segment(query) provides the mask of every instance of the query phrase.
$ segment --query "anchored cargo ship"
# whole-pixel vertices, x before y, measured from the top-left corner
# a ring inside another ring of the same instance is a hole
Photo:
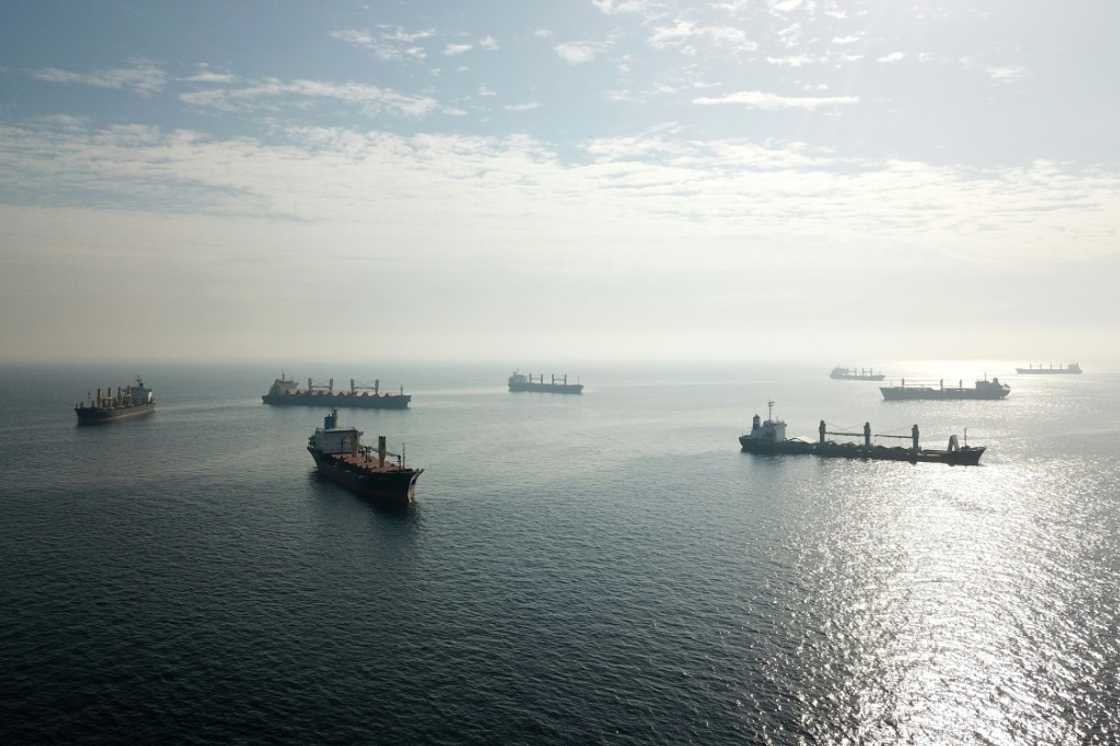
[[[945,387],[943,378],[936,387],[927,385],[907,386],[906,379],[902,379],[900,386],[879,388],[885,401],[918,400],[997,400],[1006,398],[1010,392],[1010,386],[1000,383],[997,376],[990,381],[986,379],[976,381],[973,388],[967,389],[963,387],[963,380],[958,382],[958,387]]]
[[[263,403],[273,405],[286,405],[323,406],[384,409],[407,409],[412,395],[404,394],[403,385],[398,393],[382,393],[380,389],[380,380],[375,380],[373,386],[360,386],[351,378],[349,390],[335,392],[333,378],[325,385],[314,384],[313,379],[307,378],[307,389],[301,389],[298,382],[287,379],[282,371],[281,377],[274,381],[268,393],[262,396]]]
[[[840,380],[880,381],[884,380],[886,374],[880,373],[876,373],[871,369],[852,369],[841,367],[835,367],[830,374],[830,378]]]
[[[103,391],[98,387],[95,396],[90,393],[88,401],[79,402],[73,407],[80,425],[103,424],[134,417],[149,414],[155,411],[155,402],[153,393],[138,376],[135,386],[117,387],[115,391],[109,386]]]
[[[509,392],[539,392],[569,394],[581,394],[584,386],[580,383],[569,384],[567,373],[560,376],[552,374],[549,382],[545,382],[543,372],[535,379],[533,374],[525,374],[515,371],[508,379]]]
[[[1047,367],[1042,367],[1041,364],[1037,368],[1030,364],[1028,368],[1016,368],[1016,373],[1021,374],[1048,375],[1059,375],[1082,374],[1083,371],[1077,362],[1056,368],[1051,364]]]
[[[314,459],[320,474],[360,496],[392,505],[406,505],[414,499],[415,483],[424,470],[408,468],[404,455],[388,453],[385,435],[379,436],[376,450],[361,443],[362,432],[354,428],[339,428],[337,409],[333,409],[324,419],[324,427],[316,429],[309,439],[307,449]]]
[[[986,448],[967,446],[967,430],[964,445],[960,445],[956,435],[951,435],[946,450],[921,449],[919,443],[919,427],[914,424],[909,435],[872,434],[870,423],[864,424],[862,433],[829,431],[824,420],[820,421],[818,429],[819,437],[816,442],[786,437],[786,422],[773,419],[772,411],[774,404],[771,400],[769,404],[769,416],[765,422],[760,422],[760,415],[754,415],[751,432],[740,436],[739,441],[743,452],[768,455],[813,455],[818,457],[941,463],[952,465],[977,465]],[[901,446],[889,447],[872,443],[873,438],[888,438],[912,441],[909,448]],[[827,439],[829,435],[855,437],[862,437],[863,443],[837,442]]]

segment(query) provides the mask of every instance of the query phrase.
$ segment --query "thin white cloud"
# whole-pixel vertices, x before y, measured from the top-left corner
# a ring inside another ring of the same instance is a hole
[[[648,44],[657,49],[667,49],[674,48],[691,55],[697,53],[693,44],[705,40],[715,45],[742,51],[753,51],[758,49],[758,44],[749,39],[744,31],[732,26],[703,25],[683,20],[676,20],[672,25],[655,27],[647,39]]]
[[[772,6],[774,10],[787,13],[796,10],[803,4],[804,0],[782,0],[779,2],[773,3]]]
[[[146,62],[135,62],[129,66],[80,72],[51,67],[30,70],[29,75],[38,80],[57,83],[70,83],[117,90],[129,90],[144,96],[149,96],[159,93],[165,86],[167,77],[162,68],[154,64]]]
[[[541,104],[537,101],[525,102],[527,103],[505,105],[503,108],[508,111],[513,112],[524,112],[534,110],[540,108]]]
[[[439,103],[431,97],[403,94],[389,88],[357,83],[336,83],[308,80],[283,81],[276,79],[263,79],[241,88],[218,88],[181,94],[179,98],[188,105],[225,111],[243,111],[259,108],[274,109],[284,105],[301,105],[317,99],[326,99],[359,106],[371,114],[386,112],[413,117],[425,116],[437,109]]]
[[[443,54],[446,56],[457,56],[465,53],[473,49],[473,44],[464,44],[448,43],[443,50]]]
[[[899,51],[895,51],[881,57],[877,58],[877,62],[887,64],[898,62],[906,58],[906,54]]]
[[[227,84],[232,83],[237,79],[234,75],[227,73],[222,73],[207,69],[201,70],[197,73],[191,76],[179,79],[186,82],[213,84]]]
[[[610,15],[644,12],[650,8],[651,4],[648,0],[592,0],[592,4],[603,13]]]
[[[826,97],[809,97],[787,96],[759,91],[744,91],[717,97],[701,97],[692,100],[694,104],[709,106],[718,105],[740,105],[749,108],[771,111],[791,109],[799,109],[813,111],[820,109],[859,103],[860,98],[852,96]]]
[[[490,89],[486,85],[482,85],[479,87],[478,94],[479,96],[488,97],[497,96],[496,92]]]
[[[767,63],[774,65],[794,67],[801,67],[805,65],[823,61],[823,59],[814,58],[806,55],[793,55],[785,57],[772,57],[768,56],[766,59]]]
[[[360,29],[347,29],[330,32],[331,37],[360,48],[368,49],[381,59],[389,61],[405,60],[418,62],[427,59],[427,51],[416,42],[434,37],[434,30],[407,31],[402,27],[380,26],[376,33]]]
[[[841,37],[834,37],[832,40],[832,44],[837,45],[849,45],[858,42],[862,38],[861,35],[848,35]]]
[[[489,51],[495,51],[500,48],[496,38],[490,35],[488,35],[479,39],[478,45],[481,49]]]
[[[990,66],[985,68],[985,71],[992,80],[998,83],[1013,83],[1023,79],[1028,75],[1026,68],[1019,66]]]
[[[558,44],[554,47],[554,51],[566,62],[573,65],[584,64],[593,61],[602,50],[602,45],[592,42],[575,41]]]
[[[533,35],[538,38],[550,38],[554,35],[552,31],[548,29],[542,28],[534,31]]]

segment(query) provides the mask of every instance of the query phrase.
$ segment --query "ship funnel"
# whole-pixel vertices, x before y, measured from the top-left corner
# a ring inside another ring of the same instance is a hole
[[[375,379],[374,386],[374,390],[375,396],[379,395],[379,385],[380,383],[379,379]]]
[[[329,378],[328,389],[330,393],[333,393],[333,377]]]
[[[352,395],[355,391],[355,379],[351,378],[350,381],[350,392]]]
[[[324,418],[324,429],[330,430],[337,429],[337,424],[338,416],[337,409],[332,409],[330,413]]]
[[[378,440],[378,459],[379,467],[384,467],[387,451],[386,435],[379,435]]]

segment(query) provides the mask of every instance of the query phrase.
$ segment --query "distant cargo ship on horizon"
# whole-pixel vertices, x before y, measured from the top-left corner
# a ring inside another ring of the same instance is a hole
[[[1036,368],[1031,364],[1026,368],[1016,367],[1017,374],[1052,375],[1067,375],[1082,374],[1083,371],[1077,362],[1055,368],[1052,363],[1046,369],[1040,365]]]
[[[902,379],[900,386],[886,387],[879,388],[885,401],[918,400],[998,400],[1006,398],[1010,392],[1010,387],[1006,384],[1002,384],[996,376],[990,382],[985,375],[985,379],[976,381],[973,388],[963,388],[963,380],[959,382],[957,387],[946,387],[942,378],[936,387],[926,385],[906,386],[906,379]]]
[[[830,374],[830,378],[838,380],[881,381],[885,379],[885,374],[881,373],[876,373],[871,369],[851,369],[843,367],[835,367]]]
[[[379,379],[375,380],[373,386],[361,386],[356,384],[355,379],[350,379],[350,385],[347,391],[334,392],[334,378],[329,379],[328,385],[315,385],[312,378],[307,378],[307,389],[301,389],[296,381],[287,379],[283,371],[280,378],[274,380],[268,393],[262,396],[262,402],[271,405],[296,405],[326,407],[341,407],[383,409],[407,409],[412,395],[405,394],[401,385],[399,393],[381,393]]]
[[[545,382],[543,373],[535,380],[532,374],[523,374],[515,370],[508,379],[509,392],[536,392],[570,394],[581,394],[584,386],[580,383],[569,384],[567,374],[562,374],[559,381],[556,375],[552,374],[549,382]]]

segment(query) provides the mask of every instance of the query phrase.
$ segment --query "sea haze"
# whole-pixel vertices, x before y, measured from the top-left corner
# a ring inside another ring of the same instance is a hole
[[[136,368],[20,366],[0,369],[0,668],[4,673],[0,734],[5,742],[89,743],[109,738],[139,742],[842,743],[1115,743],[1120,737],[1120,521],[1119,372],[1094,369],[1079,377],[1015,377],[1013,362],[882,362],[890,374],[969,381],[986,370],[1013,387],[1007,401],[885,403],[872,383],[830,381],[831,360],[818,369],[775,365],[575,368],[587,388],[583,397],[507,393],[504,366],[289,369],[296,378],[356,377],[415,394],[410,412],[342,410],[341,421],[406,447],[409,463],[425,468],[411,510],[387,513],[316,477],[305,441],[326,411],[262,406],[259,398],[279,371],[259,367],[142,367],[161,405],[154,416],[110,426],[77,429],[71,406],[96,387],[125,384]],[[773,398],[792,435],[814,436],[819,418],[839,428],[905,434],[917,422],[929,448],[968,428],[969,443],[990,447],[979,468],[741,454],[736,439]]]

